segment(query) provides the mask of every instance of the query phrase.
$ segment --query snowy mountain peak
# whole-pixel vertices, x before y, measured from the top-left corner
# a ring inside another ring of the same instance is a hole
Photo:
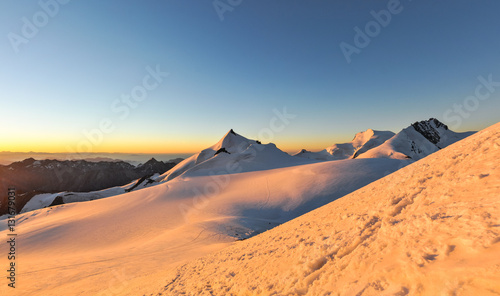
[[[422,135],[428,140],[434,144],[436,144],[439,142],[444,131],[448,131],[448,127],[444,124],[438,120],[434,118],[430,118],[429,120],[425,121],[416,122],[411,125],[414,129]]]
[[[322,160],[337,160],[355,158],[361,154],[381,144],[388,139],[395,135],[394,133],[389,131],[379,131],[371,129],[366,129],[368,130],[356,134],[352,141],[347,143],[335,144],[319,152],[310,152],[304,149],[294,155],[297,156],[311,159]]]
[[[448,129],[448,127],[435,118],[430,118],[429,120],[416,122],[401,131],[377,147],[367,152],[360,156],[362,158],[378,158],[383,157],[389,158],[418,160],[427,156],[453,143],[473,134],[473,132],[460,133],[456,133]]]
[[[186,176],[196,176],[225,174],[263,170],[278,168],[307,163],[312,163],[309,160],[293,157],[279,149],[274,143],[262,144],[258,141],[246,138],[238,134],[231,129],[215,144],[188,158],[181,162],[171,170],[159,177],[157,181],[169,181],[181,175]]]
[[[357,133],[351,142],[338,144],[335,144],[319,152],[310,152],[304,149],[294,156],[305,158],[320,160],[337,160],[353,158],[384,158],[407,159],[418,160],[451,144],[473,134],[473,132],[457,133],[449,130],[447,126],[435,118],[431,118],[427,120],[416,122],[396,134],[390,131],[379,131],[371,129]]]
[[[366,131],[360,132],[356,134],[352,141],[353,142],[365,142],[376,133],[375,132],[373,129],[367,129]]]
[[[223,138],[219,140],[220,141],[208,149],[214,150],[214,155],[218,151],[222,152],[226,152],[230,154],[238,151],[242,151],[246,149],[249,145],[257,143],[256,141],[248,139],[236,133],[232,129],[226,133]],[[225,151],[221,149],[224,147]]]
[[[311,151],[309,151],[305,149],[301,149],[298,153],[295,154],[297,155],[302,154],[310,152]]]

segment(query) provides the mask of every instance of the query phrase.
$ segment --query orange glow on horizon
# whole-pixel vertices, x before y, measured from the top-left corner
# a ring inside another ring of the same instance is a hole
[[[216,143],[205,144],[199,143],[186,143],[183,145],[155,145],[155,143],[150,143],[146,144],[142,143],[128,143],[109,145],[101,145],[97,147],[92,147],[91,151],[87,150],[87,146],[81,146],[80,149],[76,146],[69,146],[66,144],[52,145],[41,143],[43,144],[29,145],[12,145],[10,146],[2,145],[0,151],[5,151],[25,153],[30,152],[53,153],[124,153],[147,154],[192,154],[197,153]],[[279,149],[289,153],[296,153],[302,149],[306,149],[312,151],[319,151],[328,147],[319,145],[305,147],[298,145],[295,143],[285,143],[282,145],[275,143]]]
[[[149,154],[176,154],[193,153],[197,152],[207,147],[202,147],[204,143],[187,143],[183,144],[169,143],[163,143],[160,141],[150,141],[146,142],[140,141],[122,141],[110,143],[104,143],[100,145],[92,145],[88,142],[82,141],[75,144],[70,144],[66,142],[55,143],[53,142],[42,142],[32,143],[26,142],[7,145],[4,144],[0,146],[0,151],[21,152],[34,152],[57,153],[126,153]]]
[[[2,143],[0,146],[0,151],[23,152],[69,153],[125,153],[148,154],[182,154],[197,153],[216,143],[221,138],[207,136],[202,138],[186,138],[171,140],[144,137],[131,139],[128,137],[124,137],[103,139],[99,145],[94,145],[90,140],[73,137],[57,138],[53,137],[44,139],[29,137],[11,139],[10,143]],[[290,137],[276,138],[271,141],[281,150],[290,153],[296,153],[302,149],[306,149],[310,151],[320,151],[330,146],[335,143],[342,143],[328,137],[311,136],[304,138]]]

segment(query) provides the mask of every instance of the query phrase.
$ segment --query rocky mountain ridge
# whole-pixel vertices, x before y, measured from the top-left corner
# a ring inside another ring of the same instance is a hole
[[[83,160],[36,160],[31,157],[22,161],[16,162],[9,165],[0,165],[0,192],[6,192],[1,195],[0,215],[7,213],[6,201],[8,188],[12,187],[16,188],[17,195],[16,202],[16,208],[18,212],[35,194],[67,191],[82,192],[94,191],[127,184],[134,180],[150,176],[157,173],[160,174],[164,173],[176,165],[176,162],[167,162],[159,161],[153,158],[145,163],[138,166],[134,166],[124,161],[112,162],[108,161],[94,162]]]

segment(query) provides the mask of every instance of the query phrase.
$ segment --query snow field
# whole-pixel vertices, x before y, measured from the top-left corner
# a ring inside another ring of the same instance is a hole
[[[259,235],[217,252],[187,263],[170,274],[163,289],[153,295],[500,295],[500,172],[498,161],[500,154],[500,123],[472,136],[329,204]]]
[[[67,295],[68,291],[73,295],[133,295],[159,290],[166,277],[166,273],[180,264],[224,248],[238,240],[247,238],[281,224],[357,189],[405,165],[404,161],[389,159],[367,159],[317,163],[229,175],[201,176],[183,175],[162,184],[123,194],[91,201],[61,205],[24,213],[16,216],[20,252],[17,294],[23,295]],[[1,223],[0,235],[6,235],[6,223]],[[0,252],[5,252],[6,244],[1,244]],[[0,286],[0,293],[6,292],[4,286]]]

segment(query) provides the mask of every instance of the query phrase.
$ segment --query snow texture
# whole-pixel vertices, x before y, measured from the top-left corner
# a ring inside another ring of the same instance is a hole
[[[220,175],[197,171],[200,176],[183,174],[167,182],[139,190],[96,200],[53,206],[16,215],[17,242],[20,247],[18,286],[15,292],[21,295],[68,295],[68,291],[73,295],[139,295],[159,289],[170,271],[178,265],[221,249],[237,241],[249,238],[324,205],[380,178],[408,164],[407,160],[381,159],[356,159],[331,162],[324,162],[242,173]],[[7,223],[0,223],[0,235],[6,236]],[[3,284],[0,288],[0,295],[13,292]],[[8,254],[7,244],[0,244],[0,253]],[[270,145],[270,150],[261,150],[262,154],[275,151]],[[254,159],[265,159],[267,155],[257,155]],[[224,158],[227,153],[220,153]],[[218,155],[214,158],[224,159]]]
[[[500,151],[498,124],[463,141],[459,142],[409,166],[412,160],[384,158],[317,162],[288,155],[271,144],[261,145],[231,132],[215,145],[176,167],[176,176],[165,175],[156,179],[162,181],[155,186],[96,200],[53,206],[16,215],[17,243],[19,250],[17,287],[15,291],[5,285],[0,285],[0,295],[206,295],[371,295],[375,294],[412,295],[467,294],[487,295],[499,292],[499,181],[497,165]],[[6,223],[0,223],[0,235],[5,237],[8,231]],[[8,244],[0,244],[0,253],[8,254]],[[227,151],[215,155],[222,147]]]
[[[500,157],[500,124],[497,124],[329,204],[250,239],[236,243],[232,246],[186,264],[171,273],[158,295],[500,295],[500,169],[497,162]]]

